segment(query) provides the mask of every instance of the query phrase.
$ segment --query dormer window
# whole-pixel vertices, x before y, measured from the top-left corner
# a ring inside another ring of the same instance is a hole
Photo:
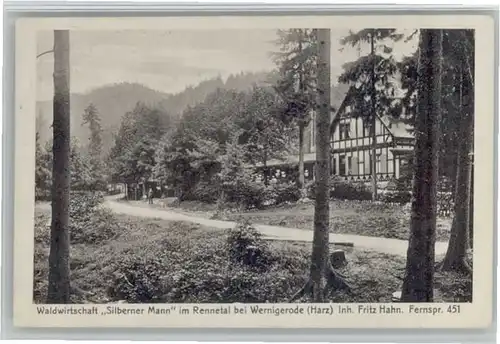
[[[350,123],[341,123],[339,126],[339,134],[340,140],[350,139]]]

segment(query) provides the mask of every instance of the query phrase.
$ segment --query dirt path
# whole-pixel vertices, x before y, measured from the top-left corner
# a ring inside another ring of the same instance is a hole
[[[142,217],[157,218],[166,220],[181,221],[195,223],[202,225],[223,229],[229,229],[234,227],[237,223],[229,221],[214,220],[196,216],[178,213],[173,211],[136,206],[121,202],[115,201],[121,196],[113,196],[106,199],[105,205],[116,213]],[[352,242],[356,248],[365,249],[388,254],[406,256],[408,245],[408,241],[395,239],[343,234],[334,234],[330,233],[330,242]],[[312,242],[313,235],[313,231],[300,229],[266,225],[254,224],[257,230],[261,232],[265,238],[275,240]],[[437,242],[435,250],[436,255],[446,254],[447,242]]]

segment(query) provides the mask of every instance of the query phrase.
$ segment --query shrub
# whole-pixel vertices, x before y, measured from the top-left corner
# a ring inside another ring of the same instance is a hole
[[[111,239],[117,235],[119,231],[119,229],[115,222],[115,218],[110,210],[99,208],[85,216],[80,218],[72,218],[70,223],[71,241],[73,243],[81,243],[98,244],[102,241]]]
[[[113,238],[118,232],[115,218],[110,210],[99,207],[103,201],[103,196],[101,193],[83,192],[75,192],[70,195],[70,206],[69,210],[70,224],[70,239],[72,244],[83,243],[96,243]],[[46,245],[50,245],[50,215],[46,214],[38,214],[35,218],[35,243],[39,243]]]
[[[302,285],[309,261],[309,250],[289,252],[278,250],[274,253],[256,230],[248,223],[240,223],[236,228],[216,235],[207,231],[194,231],[192,225],[181,223],[170,223],[168,231],[160,231],[156,228],[143,228],[159,235],[148,235],[148,240],[136,241],[136,233],[129,241],[131,246],[127,249],[121,249],[112,255],[106,254],[110,261],[103,263],[107,272],[102,278],[104,284],[109,285],[106,295],[111,301],[124,300],[131,303],[158,302],[164,303],[181,302],[193,303],[244,302],[277,302],[284,301]],[[181,235],[190,231],[188,240]],[[133,227],[126,232],[137,232]]]
[[[194,188],[191,192],[192,193],[191,197],[195,200],[207,203],[214,203],[218,200],[220,191],[220,184],[213,180],[209,182],[205,181],[198,182]]]
[[[48,258],[49,254],[48,249],[36,241],[34,248],[34,256],[33,295],[33,299],[38,302],[45,302],[48,288]]]
[[[50,215],[42,213],[38,213],[40,214],[35,214],[35,220],[34,229],[35,231],[34,236],[34,240],[37,245],[37,243],[45,245],[49,245],[50,241],[50,233],[51,219]]]
[[[102,192],[79,192],[71,195],[70,202],[70,230],[72,243],[99,243],[100,241],[112,239],[118,232],[115,218],[110,210],[100,207],[104,199]]]
[[[162,297],[167,291],[162,280],[162,276],[165,269],[165,265],[160,258],[154,258],[147,261],[143,261],[134,255],[124,255],[115,267],[115,271],[108,293],[111,298],[119,300],[125,300],[130,303],[153,303],[162,301]]]
[[[347,181],[337,177],[330,178],[330,198],[333,198],[347,200],[371,200],[372,197],[371,192],[368,188],[364,183],[355,183],[351,181]]]
[[[351,181],[344,180],[343,178],[336,176],[332,176],[329,181],[330,189],[330,198],[336,199],[347,200],[371,200],[371,192],[368,188],[364,183],[358,183]],[[314,199],[315,197],[315,183],[316,182],[312,181],[306,184],[306,188],[308,197]]]
[[[267,194],[268,192],[267,198],[271,200],[276,205],[288,203],[292,203],[296,202],[300,199],[301,195],[300,189],[296,183],[292,182],[286,182],[282,183],[278,183],[273,185],[269,185],[267,189]]]
[[[388,203],[406,204],[411,202],[411,192],[407,191],[400,191],[398,190],[394,191],[386,190],[385,192],[380,194],[379,196],[379,200],[383,202]]]
[[[99,192],[75,192],[70,194],[70,203],[69,214],[71,219],[77,219],[82,218],[89,214],[93,212],[103,203],[104,199],[103,193]]]
[[[438,181],[438,191],[441,192],[445,192],[443,193],[450,192],[453,188],[453,180],[445,176],[441,176]]]
[[[244,221],[238,224],[235,229],[229,231],[226,244],[229,257],[231,261],[258,268],[264,268],[270,263],[266,256],[268,253],[268,245],[262,238],[261,233],[256,230],[248,221]]]
[[[246,208],[261,208],[269,199],[269,195],[264,184],[255,182],[250,178],[235,180],[230,182],[226,182],[223,186],[224,203],[233,203]]]
[[[454,203],[453,196],[451,192],[438,192],[437,195],[437,211],[438,215],[445,217],[448,217],[453,216],[454,207]]]
[[[306,192],[306,196],[311,199],[315,199],[315,181],[313,180],[309,180],[308,182],[307,180],[304,186]]]

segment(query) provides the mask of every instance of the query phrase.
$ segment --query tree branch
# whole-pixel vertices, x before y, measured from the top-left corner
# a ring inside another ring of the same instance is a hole
[[[37,55],[36,57],[37,59],[42,56],[46,54],[52,53],[55,51],[53,50],[50,50],[46,51]]]
[[[467,66],[468,75],[470,80],[471,86],[474,87],[474,77],[473,79],[472,71],[469,59],[467,55],[463,57]],[[465,46],[464,48],[466,49]]]
[[[405,43],[407,43],[414,38],[414,37],[419,31],[420,30],[416,29],[405,39]]]
[[[468,75],[470,80],[471,86],[474,87],[474,79],[472,73],[472,69],[470,64],[468,46],[468,38],[465,32],[462,32],[463,40],[462,45],[463,43],[464,55],[464,60],[467,66]]]

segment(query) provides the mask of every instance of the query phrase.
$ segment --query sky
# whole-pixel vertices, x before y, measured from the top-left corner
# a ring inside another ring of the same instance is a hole
[[[123,82],[137,82],[153,89],[168,93],[176,93],[191,85],[195,85],[202,81],[219,75],[224,78],[232,74],[243,72],[252,72],[269,71],[276,67],[270,54],[279,50],[274,41],[277,35],[275,30],[254,30],[165,31],[71,31],[70,36],[70,87],[72,93],[84,93],[104,85]],[[342,65],[368,52],[369,46],[362,46],[360,51],[356,48],[346,48],[341,52],[340,39],[349,33],[349,29],[337,29],[331,31],[332,43],[332,80],[336,80],[342,71]],[[51,100],[53,93],[52,75],[53,71],[53,54],[45,54],[37,60],[37,100]],[[37,54],[53,49],[53,33],[49,31],[38,32],[37,45]],[[397,58],[411,54],[416,48],[416,40],[407,43],[401,42],[395,44],[394,49]],[[413,29],[408,29],[401,32],[411,33]]]

